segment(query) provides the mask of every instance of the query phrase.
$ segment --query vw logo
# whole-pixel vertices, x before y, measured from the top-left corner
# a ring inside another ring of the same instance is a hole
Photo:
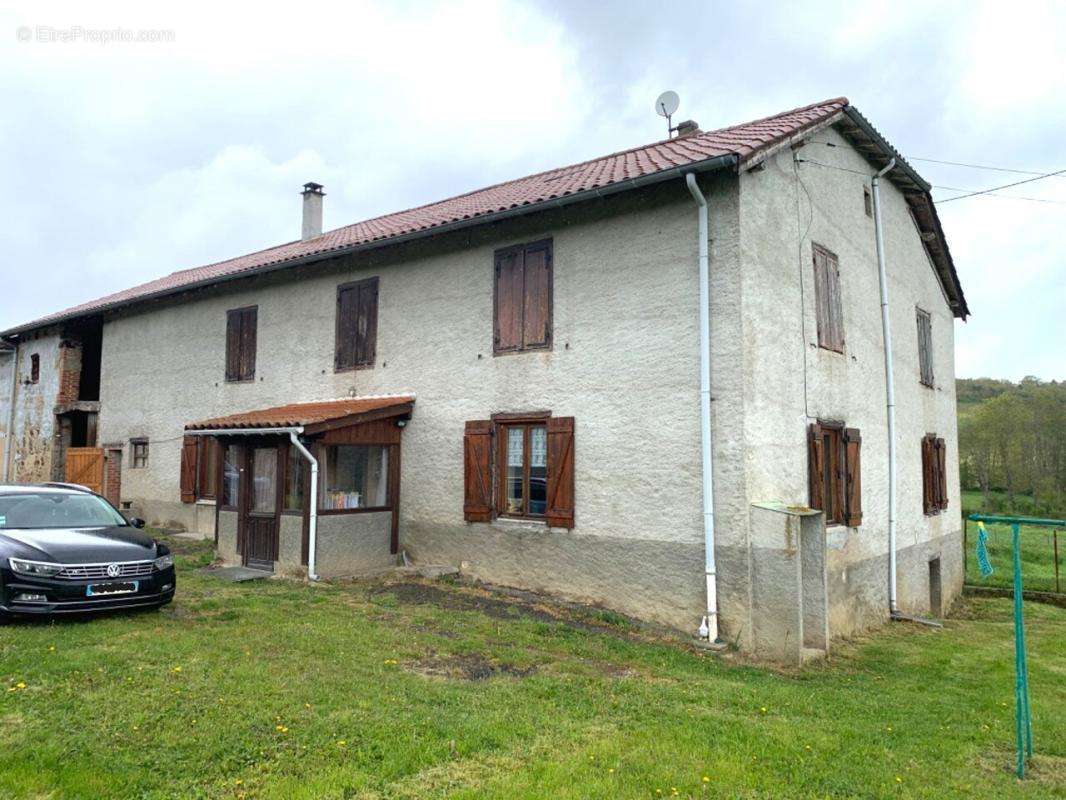
[[[119,576],[121,571],[119,564],[115,563],[108,565],[106,571],[108,576],[113,578]]]

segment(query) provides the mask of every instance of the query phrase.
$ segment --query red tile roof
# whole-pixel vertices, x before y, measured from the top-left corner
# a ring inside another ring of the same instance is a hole
[[[365,414],[376,411],[394,410],[400,415],[416,399],[412,396],[393,396],[389,397],[367,397],[291,404],[208,419],[185,425],[186,430],[204,430],[276,428],[307,426]]]
[[[327,257],[330,253],[479,218],[617,184],[676,168],[683,168],[721,156],[735,156],[741,162],[748,161],[774,145],[836,116],[849,104],[846,98],[841,97],[727,128],[662,141],[488,187],[445,200],[342,227],[305,241],[295,241],[221,262],[184,270],[56,313],[6,332],[13,333],[66,319],[87,315],[152,297],[174,293],[188,287],[210,283],[253,270],[317,256]]]

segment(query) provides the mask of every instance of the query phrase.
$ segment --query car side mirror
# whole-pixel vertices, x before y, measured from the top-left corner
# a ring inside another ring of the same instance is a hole
[[[146,524],[145,520],[137,517],[133,517],[128,519],[129,524],[134,528],[143,529]]]

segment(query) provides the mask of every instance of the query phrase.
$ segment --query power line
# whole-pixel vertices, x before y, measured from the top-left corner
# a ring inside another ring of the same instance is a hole
[[[1039,176],[1043,177],[1056,174],[1057,173],[1047,173],[986,165],[981,165],[950,161],[916,157],[912,157],[907,160],[920,161],[930,163],[963,167],[1009,173]]]
[[[1050,177],[1066,173],[1066,168],[1055,172],[1044,174],[1009,184],[978,191],[976,191],[950,198],[938,202],[944,203],[975,196],[987,194],[1001,190],[1029,183]]]
[[[939,204],[953,200],[980,195],[987,195],[1003,199],[1008,199],[1055,204],[1066,204],[1066,202],[1060,200],[993,194],[999,190],[1048,177],[1056,176],[1066,173],[1066,169],[1054,173],[1042,174],[1030,179],[1002,186],[984,190],[972,190],[946,186],[932,185],[932,188],[966,193],[944,200],[933,201]],[[796,158],[797,163],[807,163],[822,167],[870,177],[868,172],[824,163],[810,159]]]
[[[1051,199],[1006,195],[992,194],[988,196],[1004,199],[1023,200],[1033,202],[1037,202],[1055,204],[1066,204],[1066,201]],[[951,191],[968,193],[973,194],[976,190],[965,189],[954,187],[938,185],[932,185],[932,188],[937,189]]]
[[[1037,171],[1025,170],[987,165],[982,165],[944,160],[919,157],[908,157],[906,161],[916,161],[969,168],[1043,177],[1060,176],[1063,171],[1047,173]],[[832,148],[839,147],[836,143],[827,141],[809,140],[807,144],[820,144]]]

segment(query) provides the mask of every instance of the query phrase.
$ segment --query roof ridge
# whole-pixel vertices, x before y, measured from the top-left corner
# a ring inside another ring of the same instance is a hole
[[[482,224],[505,215],[530,212],[552,201],[577,201],[595,191],[614,186],[613,191],[636,186],[672,170],[696,170],[731,156],[740,160],[767,149],[786,136],[795,135],[851,105],[845,96],[810,104],[754,120],[682,137],[662,139],[468,190],[455,195],[343,225],[306,240],[294,240],[212,262],[175,270],[128,288],[69,307],[0,333],[10,336],[48,324],[113,309],[215,283],[256,270],[281,267],[310,260],[331,257],[363,245],[373,246],[411,235],[433,236],[438,228]],[[777,120],[782,130],[766,127]],[[811,111],[810,118],[794,118]]]
[[[480,187],[448,197],[351,223],[323,232],[320,236],[352,228],[358,225],[367,225],[379,220],[413,212],[519,182],[533,179],[554,173],[586,166],[605,161],[650,148],[668,144],[677,141],[678,137],[667,138],[645,143],[585,160],[563,165]],[[841,96],[747,122],[742,122],[709,131],[701,131],[695,136],[706,136],[756,124],[834,103],[840,103],[845,106],[849,104],[848,98]]]
[[[386,213],[333,228],[305,241],[310,241],[336,232],[370,224],[391,217],[411,213],[516,183],[567,170],[575,169],[616,158],[653,147],[669,144],[678,141],[678,137],[670,137],[635,146],[604,155],[479,187],[459,194],[400,210]],[[698,137],[708,136],[756,124],[834,103],[848,104],[847,97],[836,97],[748,122],[742,122],[708,131],[699,131]],[[292,240],[287,242],[212,262],[178,270],[161,276],[155,280],[219,266],[235,260],[265,253],[298,243],[302,240]]]

